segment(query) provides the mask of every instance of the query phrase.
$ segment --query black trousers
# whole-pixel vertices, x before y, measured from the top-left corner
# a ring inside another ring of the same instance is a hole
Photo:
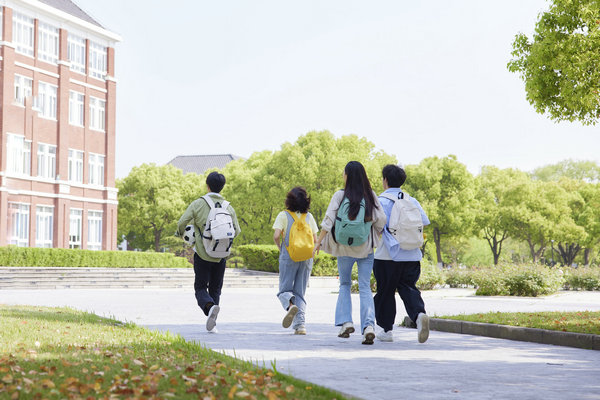
[[[206,305],[210,303],[219,304],[226,264],[225,259],[221,259],[219,262],[212,262],[204,260],[195,253],[194,256],[194,267],[195,279],[194,283],[195,295],[198,305],[207,316],[210,309],[207,309]]]
[[[415,321],[419,313],[425,313],[425,306],[419,289],[415,286],[420,276],[421,268],[419,261],[401,261],[381,260],[375,259],[373,268],[374,274],[377,284],[377,290],[374,300],[376,321],[377,325],[387,331],[392,330],[395,321],[396,309],[395,292],[397,291],[401,298],[405,306],[406,311],[411,320]]]

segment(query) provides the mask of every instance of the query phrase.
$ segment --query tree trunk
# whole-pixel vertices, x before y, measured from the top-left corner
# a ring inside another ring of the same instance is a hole
[[[589,266],[590,262],[590,257],[591,249],[589,248],[585,248],[584,251],[584,264],[585,266]]]
[[[437,262],[438,268],[442,269],[443,265],[443,263],[441,251],[441,234],[440,230],[436,226],[433,230],[434,241],[436,246],[436,250]]]
[[[529,246],[532,259],[533,263],[536,263],[538,259],[545,249],[545,242],[543,239],[538,250],[535,250],[535,246],[536,244],[531,238],[527,238],[527,242]]]
[[[568,266],[572,265],[575,258],[581,249],[580,244],[566,244],[558,243],[558,249],[560,254],[563,260],[564,265]]]
[[[498,235],[495,231],[493,234],[484,230],[485,236],[486,239],[493,255],[494,265],[498,265],[500,255],[502,250],[502,242],[507,238],[506,232],[502,232],[502,237],[498,240]]]
[[[154,233],[154,247],[156,252],[159,252],[160,250],[160,242],[162,230],[155,230]]]

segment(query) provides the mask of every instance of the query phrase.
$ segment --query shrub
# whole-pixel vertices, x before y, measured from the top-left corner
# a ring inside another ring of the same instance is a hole
[[[477,288],[476,295],[493,295],[536,296],[543,295],[555,292],[559,290],[564,281],[560,270],[550,268],[540,265],[502,265],[497,267],[482,269],[473,273],[473,279]]]
[[[242,262],[245,268],[253,270],[269,272],[279,272],[279,251],[276,245],[242,245],[237,247],[237,251],[243,260]],[[326,253],[321,252],[314,259],[311,276],[337,276],[337,263],[336,258]]]
[[[421,274],[416,286],[421,290],[431,290],[438,286],[443,285],[445,281],[444,277],[439,269],[436,265],[421,263]]]
[[[185,258],[176,256],[171,253],[137,252],[125,251],[96,251],[76,249],[46,248],[27,248],[11,246],[0,247],[0,265],[10,267],[107,267],[130,268],[187,268],[192,266]]]
[[[475,269],[463,269],[451,268],[453,269],[445,270],[443,273],[444,280],[447,285],[452,288],[458,288],[471,287],[475,286],[474,275]]]
[[[591,291],[600,290],[600,268],[589,267],[573,269],[573,268],[567,267],[564,274],[565,280],[564,288],[568,290],[586,290]]]

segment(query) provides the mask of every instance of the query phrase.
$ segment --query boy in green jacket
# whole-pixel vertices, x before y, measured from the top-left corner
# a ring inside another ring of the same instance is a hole
[[[219,303],[226,265],[226,258],[214,258],[208,254],[203,242],[202,237],[211,208],[206,199],[202,197],[191,203],[178,222],[176,236],[183,237],[184,232],[187,225],[195,225],[197,234],[194,249],[194,267],[195,279],[194,283],[195,295],[198,304],[207,317],[206,328],[208,332],[217,333],[216,322],[219,311]],[[207,195],[217,208],[221,208],[221,204],[227,204],[226,209],[231,216],[236,236],[241,232],[235,211],[231,205],[219,194],[225,185],[226,180],[223,174],[214,171],[208,175],[206,182],[208,190]]]

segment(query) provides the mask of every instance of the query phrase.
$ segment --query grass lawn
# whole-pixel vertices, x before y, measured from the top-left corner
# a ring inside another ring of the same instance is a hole
[[[496,324],[563,331],[569,332],[593,334],[600,335],[600,312],[581,311],[583,312],[525,312],[515,313],[493,312],[481,314],[444,316],[436,317],[439,318]]]
[[[187,342],[179,336],[151,331],[137,326],[66,308],[52,308],[0,305],[0,399],[86,399],[90,398],[207,399],[345,399],[340,394],[293,378],[289,376],[211,351],[198,344]]]

